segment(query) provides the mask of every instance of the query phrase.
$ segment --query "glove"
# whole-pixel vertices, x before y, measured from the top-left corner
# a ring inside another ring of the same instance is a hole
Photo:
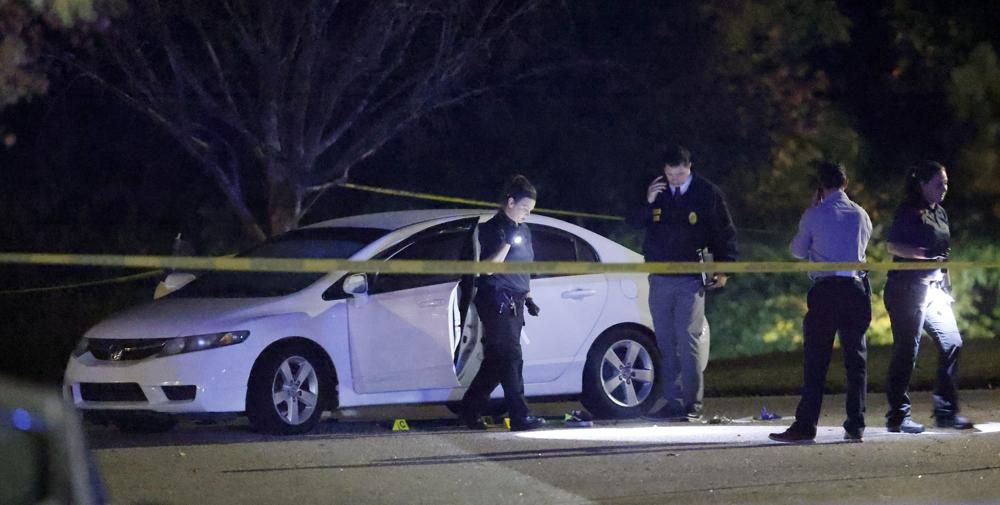
[[[536,317],[540,314],[540,307],[535,303],[531,297],[525,298],[525,306],[529,314],[530,315]]]

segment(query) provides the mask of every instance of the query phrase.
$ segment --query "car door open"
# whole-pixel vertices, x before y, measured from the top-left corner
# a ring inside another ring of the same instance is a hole
[[[468,304],[472,297],[464,295],[459,286],[462,278],[459,274],[369,274],[368,293],[355,296],[348,305],[348,319],[352,376],[355,390],[360,393],[369,393],[455,387],[459,385],[455,367],[455,352],[460,347],[462,303]],[[458,260],[469,253],[471,237],[478,217],[450,222],[420,232],[380,255],[379,259],[435,260]]]

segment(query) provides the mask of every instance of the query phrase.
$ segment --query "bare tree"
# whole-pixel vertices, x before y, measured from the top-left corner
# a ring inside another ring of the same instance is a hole
[[[155,0],[132,0],[100,41],[97,52],[105,66],[74,64],[161,126],[200,163],[217,184],[249,235],[258,240],[294,228],[313,203],[334,185],[347,179],[352,169],[426,115],[466,99],[544,72],[556,65],[537,58],[541,52],[528,37],[541,10],[537,0]],[[265,213],[253,208],[247,189],[263,186],[266,194],[266,220],[257,218]]]

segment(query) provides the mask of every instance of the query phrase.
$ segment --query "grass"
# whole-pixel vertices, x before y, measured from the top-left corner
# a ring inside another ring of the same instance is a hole
[[[799,395],[802,382],[802,370],[803,356],[801,351],[795,351],[711,361],[705,373],[706,396]],[[991,389],[1000,385],[1000,339],[975,339],[965,341],[959,361],[960,385],[961,389]],[[937,349],[933,341],[924,337],[921,342],[917,365],[911,380],[911,390],[933,390],[937,364]],[[868,354],[868,392],[884,392],[892,346],[869,347]],[[841,393],[845,391],[845,374],[841,350],[837,347],[834,351],[826,382],[827,390],[832,393]]]

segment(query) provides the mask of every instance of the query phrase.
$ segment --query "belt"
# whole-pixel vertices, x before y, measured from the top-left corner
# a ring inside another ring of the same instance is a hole
[[[844,275],[829,275],[827,276],[823,276],[813,279],[814,284],[825,282],[836,281],[845,281],[858,282],[862,280],[860,276],[854,275],[850,276]]]

